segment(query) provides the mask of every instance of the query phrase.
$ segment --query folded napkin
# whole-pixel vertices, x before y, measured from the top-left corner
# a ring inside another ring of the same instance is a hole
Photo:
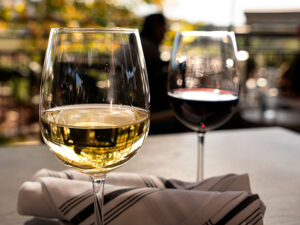
[[[115,225],[119,224],[132,225],[210,225],[233,224],[263,224],[263,216],[266,208],[258,195],[250,193],[249,179],[247,174],[241,175],[230,174],[223,176],[210,178],[198,183],[183,182],[175,179],[166,179],[154,176],[146,176],[128,173],[113,173],[107,175],[105,187],[104,208],[104,224],[109,225]],[[60,172],[43,169],[35,174],[32,180],[24,183],[19,190],[18,203],[18,212],[23,215],[29,215],[41,217],[54,218],[73,224],[88,225],[93,224],[94,217],[92,185],[89,176],[70,170],[60,171]]]

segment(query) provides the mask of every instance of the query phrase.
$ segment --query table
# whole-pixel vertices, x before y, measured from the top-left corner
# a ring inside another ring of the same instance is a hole
[[[267,209],[264,222],[268,225],[293,225],[300,224],[300,168],[299,164],[300,154],[300,134],[278,127],[270,128],[260,128],[214,131],[207,133],[205,143],[205,177],[220,175],[228,173],[249,174],[252,191],[259,194],[266,205]],[[0,147],[0,177],[1,181],[0,190],[0,224],[11,225],[25,224],[30,225],[59,225],[56,221],[39,219],[28,216],[21,216],[17,214],[16,209],[17,193],[20,186],[24,181],[30,179],[35,172],[41,168],[62,169],[66,168],[47,150],[46,146],[22,146],[18,147]],[[125,165],[118,170],[123,171],[132,171],[144,174],[152,174],[166,177],[192,181],[196,179],[196,133],[180,133],[164,135],[149,136],[139,154]]]

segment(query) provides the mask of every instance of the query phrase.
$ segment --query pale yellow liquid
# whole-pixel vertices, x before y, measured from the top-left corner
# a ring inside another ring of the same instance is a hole
[[[101,104],[91,104],[87,105],[76,105],[53,108],[42,113],[41,116],[41,129],[43,138],[50,149],[60,160],[66,164],[87,174],[94,175],[107,172],[118,167],[135,155],[142,145],[148,133],[149,127],[149,113],[139,108],[126,106]]]

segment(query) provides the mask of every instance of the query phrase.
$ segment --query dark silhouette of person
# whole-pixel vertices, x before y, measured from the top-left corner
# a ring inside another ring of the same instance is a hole
[[[141,32],[141,39],[147,70],[149,81],[150,90],[151,106],[151,117],[150,134],[171,133],[184,131],[185,129],[182,124],[179,123],[175,118],[170,108],[168,100],[167,89],[167,76],[168,66],[169,62],[161,60],[159,47],[161,45],[168,27],[167,21],[163,14],[159,13],[155,13],[145,17],[144,23]]]
[[[162,14],[158,13],[156,14],[152,14],[146,17],[144,21],[143,27],[141,33],[141,40],[145,59],[146,63],[150,89],[151,103],[151,112],[153,113],[161,111],[169,108],[167,96],[167,68],[168,62],[162,61],[160,57],[160,52],[159,48],[164,38],[165,34],[167,30],[167,22],[165,18]]]

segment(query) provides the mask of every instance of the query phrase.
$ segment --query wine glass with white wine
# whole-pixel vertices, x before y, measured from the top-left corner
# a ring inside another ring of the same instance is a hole
[[[52,28],[50,34],[42,75],[40,99],[40,122],[42,137],[49,148],[59,160],[68,166],[78,171],[91,176],[93,181],[95,217],[95,224],[104,225],[102,212],[105,174],[122,165],[134,156],[141,147],[148,133],[149,127],[149,109],[150,105],[149,88],[144,59],[138,29],[114,28]]]

